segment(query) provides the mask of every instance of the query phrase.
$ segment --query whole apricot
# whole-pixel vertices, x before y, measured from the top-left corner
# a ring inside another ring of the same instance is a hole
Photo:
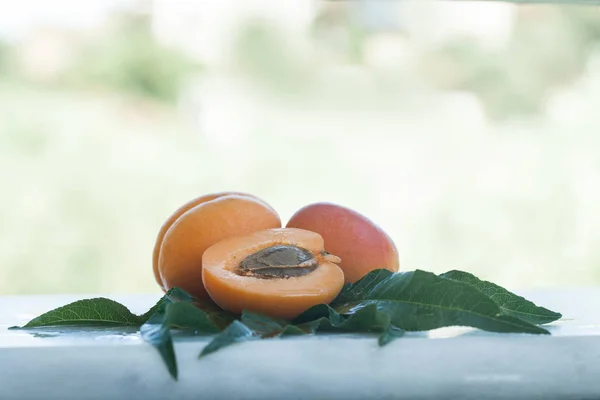
[[[250,194],[241,192],[220,192],[218,193],[207,194],[195,198],[182,205],[170,215],[168,219],[164,222],[159,231],[157,236],[153,250],[152,260],[154,277],[156,281],[163,290],[166,291],[159,273],[158,264],[160,249],[162,242],[167,231],[176,220],[184,213],[197,205],[214,199],[220,197],[228,195],[241,195],[255,198],[261,200]]]
[[[397,249],[392,239],[378,226],[365,216],[349,208],[334,204],[321,202],[308,205],[297,211],[287,223],[286,227],[304,229],[318,233],[323,237],[325,244],[325,249],[341,258],[340,268],[344,271],[345,283],[354,283],[371,271],[377,269],[387,269],[393,272],[397,272],[399,268],[399,257]]]
[[[207,300],[208,296],[202,282],[202,256],[205,250],[214,244],[224,239],[265,229],[281,227],[281,220],[276,211],[265,202],[255,197],[244,194],[222,194],[211,199],[207,199],[193,206],[176,218],[166,230],[162,239],[158,253],[158,271],[164,291],[174,287],[180,287],[196,297]]]
[[[323,239],[319,234],[305,230],[289,228],[279,228],[254,232],[244,236],[238,236],[225,239],[213,245],[204,252],[202,259],[203,264],[202,275],[205,288],[215,303],[225,310],[238,314],[245,310],[261,313],[279,318],[292,319],[314,305],[330,303],[340,292],[344,283],[343,271],[336,264],[341,260],[336,256],[325,252]]]

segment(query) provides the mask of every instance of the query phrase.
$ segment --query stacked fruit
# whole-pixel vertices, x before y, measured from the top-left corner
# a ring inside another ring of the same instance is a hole
[[[160,229],[153,252],[153,266],[155,278],[164,291],[178,286],[199,299],[211,299],[223,309],[237,313],[243,310],[258,312],[277,317],[291,319],[314,305],[330,303],[340,292],[344,284],[356,282],[373,269],[386,269],[395,272],[399,269],[398,252],[391,238],[368,218],[348,208],[328,203],[317,203],[306,206],[296,212],[284,228],[277,212],[263,200],[247,193],[226,192],[202,196],[187,203],[175,211]]]

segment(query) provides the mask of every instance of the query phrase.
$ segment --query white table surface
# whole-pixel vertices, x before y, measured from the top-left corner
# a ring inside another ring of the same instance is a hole
[[[547,326],[553,336],[488,333],[464,328],[446,328],[424,333],[412,333],[380,349],[374,337],[348,335],[297,337],[237,344],[199,360],[197,356],[209,338],[178,338],[175,345],[179,368],[179,381],[172,380],[156,350],[142,341],[136,331],[86,329],[74,331],[68,328],[49,328],[27,331],[6,330],[9,326],[21,325],[41,313],[76,300],[98,295],[56,296],[0,296],[0,400],[59,399],[63,400],[130,399],[361,399],[600,399],[600,287],[521,293],[533,301],[563,314],[563,319]],[[137,313],[145,312],[161,295],[105,296],[121,302]]]

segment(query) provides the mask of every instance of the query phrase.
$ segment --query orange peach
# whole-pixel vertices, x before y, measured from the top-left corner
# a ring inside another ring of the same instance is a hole
[[[396,273],[399,269],[399,257],[397,249],[392,239],[378,226],[365,216],[351,209],[331,203],[314,203],[297,210],[285,227],[306,229],[320,234],[324,240],[325,250],[341,258],[340,268],[344,271],[345,283],[354,283],[374,269],[387,269]]]
[[[251,194],[240,192],[220,192],[200,196],[193,199],[184,204],[174,211],[163,224],[160,229],[156,238],[152,256],[153,271],[156,282],[166,291],[163,286],[162,278],[160,276],[158,268],[158,264],[160,249],[162,242],[167,231],[176,220],[184,213],[199,204],[227,195],[242,195],[257,198]]]
[[[214,244],[224,239],[235,236],[244,235],[261,230],[281,227],[281,220],[276,211],[266,203],[253,195],[233,194],[225,194],[207,195],[193,201],[182,207],[165,224],[166,228],[164,234],[160,231],[157,240],[158,251],[156,265],[163,291],[175,287],[180,287],[196,297],[207,300],[208,296],[202,282],[202,256],[205,250]]]

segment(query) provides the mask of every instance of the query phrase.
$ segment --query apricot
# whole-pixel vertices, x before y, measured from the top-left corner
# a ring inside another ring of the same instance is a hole
[[[202,256],[205,250],[214,244],[222,240],[233,236],[242,235],[261,230],[281,227],[281,220],[277,212],[265,202],[252,195],[233,193],[222,193],[200,197],[181,207],[174,215],[180,213],[179,217],[172,217],[164,224],[169,224],[161,238],[161,232],[156,240],[160,243],[157,256],[157,270],[164,291],[177,286],[201,299],[209,299],[202,282]]]
[[[159,273],[158,264],[160,249],[162,242],[167,231],[176,220],[184,213],[197,205],[214,199],[220,197],[228,195],[241,195],[255,198],[261,200],[250,194],[239,192],[220,192],[200,196],[189,201],[181,206],[170,215],[168,219],[164,222],[159,231],[154,245],[152,258],[153,270],[156,281],[163,290],[166,291]]]
[[[340,292],[344,283],[343,271],[335,264],[340,262],[340,258],[324,251],[324,239],[317,233],[301,229],[287,228],[279,228],[254,232],[247,235],[228,238],[213,245],[204,252],[202,259],[203,265],[202,274],[205,287],[213,301],[223,309],[238,314],[245,310],[261,313],[282,319],[292,319],[314,305],[330,303]]]
[[[296,211],[285,227],[306,229],[318,233],[323,237],[326,250],[342,258],[339,266],[344,272],[346,283],[354,283],[374,269],[387,269],[393,272],[397,272],[399,268],[399,257],[397,249],[392,239],[378,226],[365,216],[351,209],[335,204],[322,202],[308,205]]]

